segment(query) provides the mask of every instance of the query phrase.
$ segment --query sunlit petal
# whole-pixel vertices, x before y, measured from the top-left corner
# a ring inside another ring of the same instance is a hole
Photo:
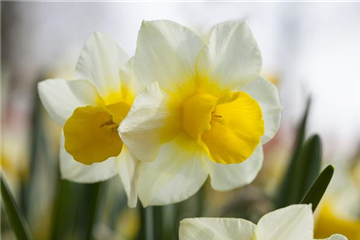
[[[141,163],[139,170],[138,191],[139,197],[144,206],[153,205],[161,205],[179,202],[184,200],[196,193],[204,183],[208,175],[208,174],[202,162],[203,154],[199,145],[191,138],[186,134],[184,133],[179,135],[171,141],[162,145],[156,158],[153,162],[145,163]]]
[[[174,22],[165,21],[144,21],[139,32],[135,57],[135,68],[138,76],[141,83],[145,86],[154,82],[159,82],[161,86],[168,91],[177,91],[181,95],[189,96],[195,89],[195,84],[194,80],[195,72],[195,60],[203,45],[201,40],[193,31]]]
[[[197,60],[197,73],[204,89],[210,90],[214,85],[218,85],[222,89],[231,89],[235,87],[243,86],[256,78],[260,72],[262,64],[262,60],[260,51],[251,31],[246,23],[242,21],[234,21],[217,25],[213,29],[208,43],[201,52]]]
[[[71,116],[73,112],[77,107],[89,105],[94,105],[98,104],[101,100],[100,96],[97,91],[94,85],[89,82],[85,80],[73,80],[69,81],[61,79],[51,79],[40,82],[38,85],[38,90],[40,98],[45,108],[52,119],[60,125],[63,126],[66,120]]]
[[[265,134],[261,138],[262,143],[264,144],[271,140],[277,132],[280,126],[281,115],[282,107],[280,101],[279,94],[278,90],[275,85],[260,75],[258,78],[243,87],[241,90],[247,93],[258,102],[261,108],[265,125]]]
[[[209,172],[213,189],[220,191],[227,191],[235,189],[251,183],[254,180],[261,168],[263,160],[263,149],[260,143],[256,148],[253,154],[245,161],[241,163],[237,164],[227,164],[216,163],[209,159],[206,159],[205,163]]]
[[[280,209],[272,212],[262,217],[257,225],[255,232],[255,238],[253,239],[260,240],[313,240],[314,221],[312,212],[311,205],[291,205],[291,206]]]
[[[249,221],[241,219],[219,218],[194,218],[192,219],[185,219],[180,222],[179,236],[180,240],[251,240],[255,227],[255,225]]]
[[[95,32],[88,38],[80,54],[76,68],[77,78],[91,80],[97,87],[102,96],[105,97],[114,91],[119,92],[122,83],[119,80],[119,68],[127,62],[129,58],[128,56],[112,38],[105,34],[97,32]]]
[[[320,240],[346,240],[348,239],[344,236],[339,234],[335,234],[330,237],[326,239],[317,239]]]
[[[154,83],[141,91],[136,98],[130,111],[125,119],[121,123],[119,127],[119,133],[126,146],[130,149],[137,159],[144,161],[151,161],[155,158],[162,143],[171,140],[180,130],[180,109],[172,106],[172,97],[164,91],[162,91],[157,83]]]
[[[119,174],[120,177],[124,186],[124,188],[128,198],[128,206],[132,208],[135,208],[137,204],[137,198],[136,185],[137,175],[138,161],[125,146],[124,146],[119,156],[117,161]]]

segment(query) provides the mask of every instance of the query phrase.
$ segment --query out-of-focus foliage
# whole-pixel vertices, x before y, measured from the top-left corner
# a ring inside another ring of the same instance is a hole
[[[19,239],[27,240],[31,240],[33,239],[29,229],[26,222],[23,217],[21,212],[10,191],[3,177],[1,177],[1,194],[4,206],[12,228],[18,240]]]

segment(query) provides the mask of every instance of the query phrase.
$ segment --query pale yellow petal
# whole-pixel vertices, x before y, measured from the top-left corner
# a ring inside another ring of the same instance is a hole
[[[160,88],[157,83],[154,83],[141,91],[136,98],[126,118],[121,123],[118,129],[122,140],[134,155],[138,159],[142,161],[152,161],[156,156],[161,145],[162,144],[172,139],[181,130],[181,123],[180,110],[179,106],[173,106],[173,100],[171,96]]]
[[[136,186],[138,167],[138,161],[125,146],[122,149],[121,153],[118,158],[117,163],[119,175],[124,187],[126,193],[128,198],[128,206],[131,208],[135,208],[137,204],[137,195]]]
[[[260,75],[259,77],[242,88],[241,90],[247,93],[258,102],[261,108],[265,125],[265,132],[261,139],[262,143],[264,144],[271,140],[275,135],[280,127],[281,113],[283,108],[281,104],[278,90],[276,86],[272,83]]]
[[[138,79],[135,72],[134,65],[134,58],[131,58],[125,65],[121,67],[119,73],[121,84],[121,93],[123,101],[124,101],[130,104],[134,101],[135,97],[142,88],[142,86],[138,80]]]
[[[92,81],[96,86],[103,97],[104,97],[115,92],[120,92],[119,68],[127,62],[129,58],[125,52],[112,38],[105,34],[99,32],[95,32],[88,38],[80,54],[76,68],[76,74],[78,78]]]
[[[313,240],[314,223],[311,205],[291,205],[291,206],[276,210],[267,214],[261,218],[256,228],[254,238],[253,240]]]
[[[162,145],[154,161],[141,163],[139,168],[138,191],[139,198],[144,206],[155,205],[161,205],[170,204],[182,201],[188,198],[196,193],[204,183],[207,178],[208,174],[202,162],[204,154],[201,147],[197,144],[195,140],[184,133],[179,135],[171,141]]]
[[[222,89],[231,89],[245,85],[256,78],[260,72],[262,64],[262,60],[259,48],[249,27],[244,21],[235,21],[219,24],[213,28],[209,41],[199,55],[197,62],[197,73],[204,89],[208,91],[213,91],[214,86],[218,86]]]
[[[78,107],[89,105],[96,105],[101,102],[101,98],[93,84],[86,80],[73,80],[69,81],[62,79],[48,79],[50,80],[41,81],[38,85],[38,90],[41,101],[51,118],[60,125],[63,126],[65,122],[72,114],[74,110]]]
[[[210,175],[212,188],[218,191],[227,191],[235,189],[249,184],[255,179],[259,172],[262,166],[263,158],[263,149],[260,143],[256,148],[253,154],[245,161],[241,163],[237,164],[228,164],[216,163],[210,159],[206,159],[204,162],[206,165]]]
[[[135,68],[140,82],[145,86],[158,81],[160,86],[170,92],[177,92],[179,97],[189,96],[196,88],[194,79],[195,73],[195,61],[198,54],[203,46],[201,39],[193,32],[189,29],[174,22],[164,20],[159,21],[143,21],[138,37],[135,58]]]
[[[185,219],[180,222],[179,237],[180,240],[251,240],[255,227],[255,225],[249,221],[241,219],[221,218],[192,218],[190,219]]]
[[[326,239],[317,239],[320,240],[349,240],[344,236],[339,234],[335,234],[330,237]]]

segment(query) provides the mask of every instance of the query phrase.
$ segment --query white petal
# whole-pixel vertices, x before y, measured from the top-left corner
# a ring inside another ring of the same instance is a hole
[[[265,122],[265,132],[264,136],[262,136],[261,140],[263,144],[264,144],[271,140],[277,132],[280,126],[281,115],[282,107],[280,101],[279,93],[277,87],[272,83],[263,77],[258,75],[257,79],[251,82],[242,88],[241,91],[247,92],[249,94],[258,102],[262,110],[264,122]]]
[[[291,205],[291,206],[277,210],[267,214],[261,218],[256,228],[255,233],[255,239],[260,240],[313,240],[313,229],[314,223],[311,205]]]
[[[123,97],[125,100],[129,97],[136,97],[134,96],[125,96],[128,94],[137,94],[142,88],[142,86],[138,80],[135,72],[134,65],[134,58],[131,58],[127,63],[120,68],[119,74],[121,82],[121,89]]]
[[[76,68],[76,74],[78,78],[92,81],[97,87],[104,98],[111,92],[120,90],[119,68],[128,61],[129,57],[112,38],[105,34],[97,32],[89,36],[80,54]]]
[[[99,98],[99,95],[94,85],[90,82],[86,80],[73,80],[69,81],[62,79],[48,79],[50,80],[41,81],[38,85],[38,90],[41,101],[51,118],[60,125],[63,126],[67,119],[71,116],[73,112],[77,107],[89,105],[96,105]]]
[[[249,221],[241,219],[221,218],[194,218],[192,219],[185,219],[180,222],[179,237],[180,240],[251,240],[255,227],[255,225]]]
[[[159,82],[160,86],[169,91],[183,90],[185,93],[190,88],[195,87],[193,79],[195,75],[195,61],[198,54],[203,46],[201,39],[193,32],[189,29],[174,22],[168,21],[143,21],[138,37],[135,58],[135,68],[140,81],[145,86],[154,82]]]
[[[344,236],[339,234],[335,234],[330,237],[326,239],[322,239],[325,240],[349,240]],[[320,238],[319,240],[321,240]]]
[[[209,159],[207,159],[203,162],[205,162],[211,178],[211,184],[213,188],[218,191],[227,191],[235,189],[251,183],[254,180],[261,168],[263,160],[263,149],[260,143],[256,148],[253,154],[248,159],[243,162],[239,164],[226,164],[216,163]]]
[[[257,77],[261,70],[262,62],[260,51],[251,31],[245,21],[236,21],[234,22],[229,22],[217,25],[213,29],[208,43],[201,52],[197,60],[197,72],[201,79],[208,79],[212,82],[219,84],[222,88],[226,89],[243,86]]]
[[[61,137],[60,156],[60,168],[61,178],[64,179],[79,183],[93,183],[107,180],[114,176],[118,173],[116,161],[117,161],[116,157],[110,158],[103,162],[99,163],[94,163],[91,165],[86,165],[75,161],[71,155],[67,153],[64,147],[64,136],[63,133]]]
[[[121,123],[119,127],[119,131],[121,138],[125,144],[135,156],[138,159],[144,161],[152,161],[157,154],[160,146],[164,141],[164,137],[170,140],[173,132],[180,128],[180,110],[174,110],[170,105],[171,96],[160,89],[158,83],[154,83],[141,91],[135,99],[133,104],[126,118]]]
[[[128,198],[128,206],[131,208],[135,208],[137,204],[136,182],[137,178],[137,173],[138,161],[129,151],[124,145],[117,161],[118,165],[118,169],[119,175],[124,186],[124,188]]]
[[[163,145],[162,145],[156,158],[153,162],[146,163],[146,162],[141,163],[139,168],[138,189],[138,194],[140,199],[144,206],[153,205],[164,205],[179,202],[188,198],[197,192],[204,183],[208,175],[202,162],[203,152],[199,145],[185,133],[181,133],[171,141]]]

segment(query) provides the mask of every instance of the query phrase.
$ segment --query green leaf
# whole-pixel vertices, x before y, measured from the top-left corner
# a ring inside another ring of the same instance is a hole
[[[4,178],[1,175],[1,193],[3,201],[4,206],[10,223],[13,230],[18,240],[32,240],[33,238],[28,227],[24,218],[8,187]]]
[[[304,145],[300,153],[291,182],[291,187],[289,190],[288,201],[288,205],[291,204],[298,203],[302,198],[307,191],[320,173],[322,150],[320,137],[318,135],[314,135],[309,138]]]
[[[294,174],[298,165],[299,160],[301,151],[304,143],[306,133],[306,129],[307,121],[311,104],[311,99],[309,98],[300,124],[298,130],[296,140],[296,144],[285,176],[283,180],[279,191],[275,200],[276,204],[278,208],[287,206],[290,202],[290,192],[292,191],[293,185]]]
[[[334,168],[332,165],[328,165],[322,172],[318,177],[301,201],[302,204],[312,204],[312,208],[313,212],[315,211],[325,192],[333,176],[334,172]]]

